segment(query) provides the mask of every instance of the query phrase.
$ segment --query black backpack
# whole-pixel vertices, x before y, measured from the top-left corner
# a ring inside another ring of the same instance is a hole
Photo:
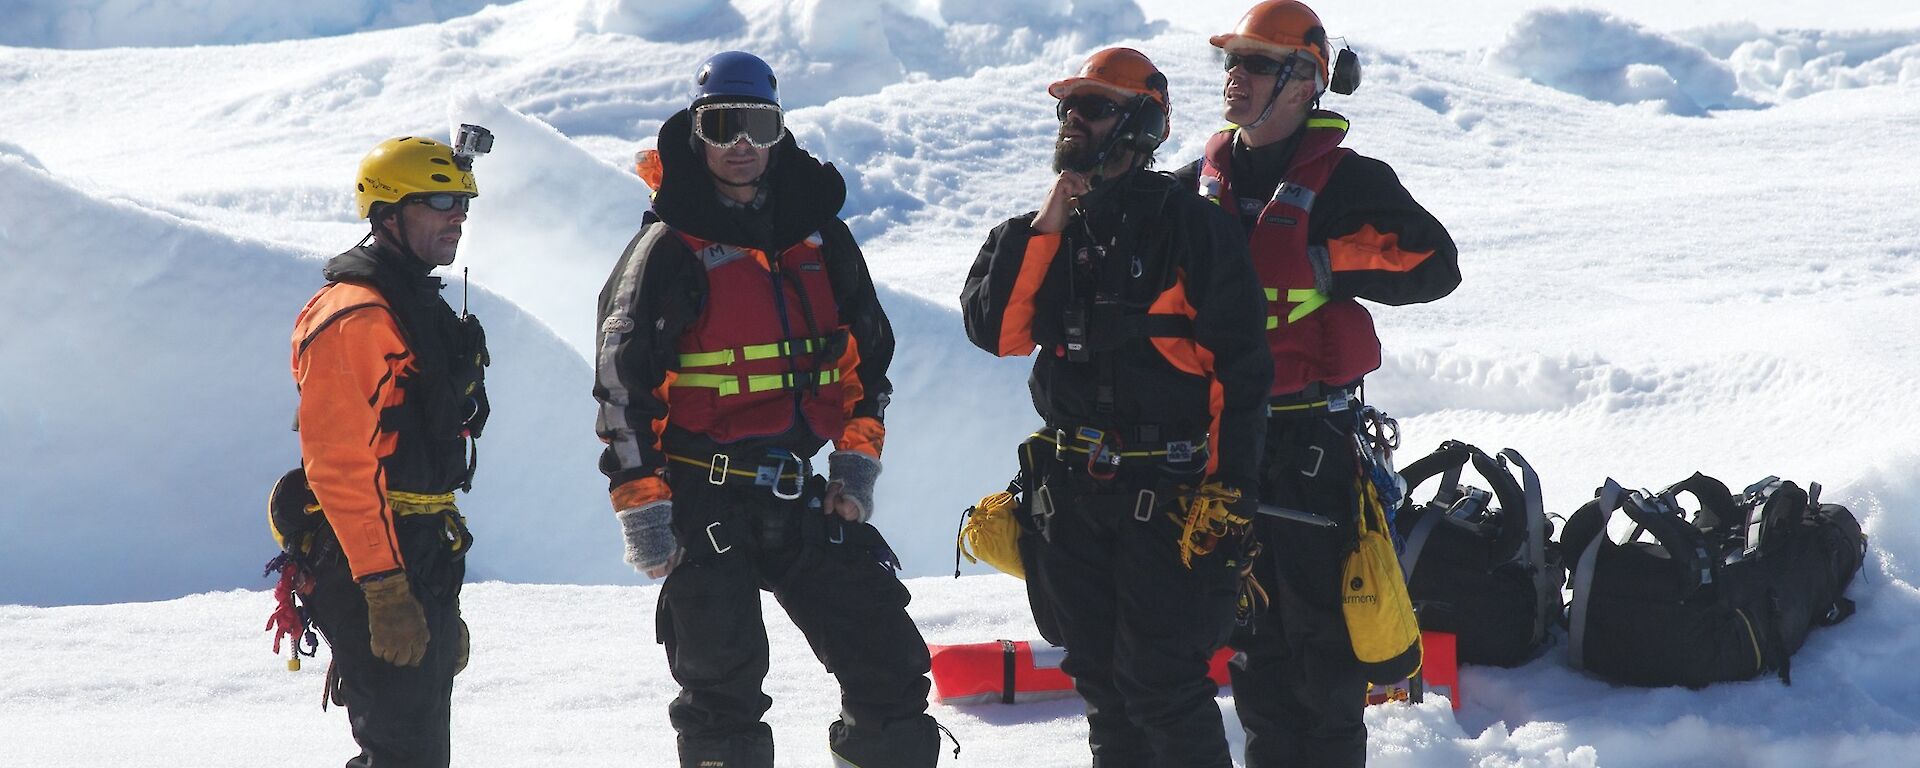
[[[1645,686],[1682,685],[1695,688],[1714,682],[1750,679],[1772,670],[1790,685],[1790,660],[1813,627],[1835,624],[1852,614],[1855,605],[1842,594],[1863,562],[1867,542],[1855,517],[1843,506],[1819,503],[1819,484],[1804,489],[1773,476],[1755,483],[1736,499],[1722,482],[1698,473],[1657,493],[1624,490],[1611,479],[1566,524],[1561,543],[1573,558],[1573,600],[1569,614],[1569,657],[1573,666],[1617,682]],[[1605,531],[1614,510],[1624,512],[1635,525],[1626,542],[1617,544]],[[1698,507],[1691,515],[1679,503],[1680,494],[1693,495]]]
[[[1544,514],[1538,476],[1517,450],[1503,450],[1497,459],[1470,445],[1448,440],[1434,453],[1410,464],[1401,473],[1409,489],[1394,525],[1406,542],[1401,562],[1423,629],[1451,632],[1457,639],[1457,659],[1465,663],[1514,666],[1529,660],[1562,610],[1561,592],[1567,572],[1551,539],[1553,527]],[[1422,505],[1412,501],[1413,491],[1435,474],[1441,477],[1437,494]],[[1463,469],[1470,462],[1492,491],[1461,484]],[[1517,467],[1525,484],[1515,480],[1512,467]]]

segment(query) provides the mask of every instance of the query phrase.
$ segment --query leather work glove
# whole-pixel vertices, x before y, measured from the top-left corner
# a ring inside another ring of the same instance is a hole
[[[375,656],[397,666],[409,667],[419,665],[426,652],[430,636],[423,610],[411,592],[409,581],[403,572],[362,581],[361,586],[367,603],[371,650]]]
[[[463,617],[459,619],[460,631],[457,656],[454,667],[453,674],[458,675],[467,668],[470,658],[471,645],[469,628]]]
[[[846,521],[863,523],[869,521],[874,511],[872,493],[882,467],[878,459],[856,451],[836,450],[829,455],[829,480],[824,501],[825,510],[831,514],[836,513]]]
[[[672,527],[672,508],[670,499],[661,499],[639,506],[620,510],[616,515],[623,527],[626,546],[624,560],[649,578],[665,578],[678,563],[682,556],[682,551],[678,546]]]

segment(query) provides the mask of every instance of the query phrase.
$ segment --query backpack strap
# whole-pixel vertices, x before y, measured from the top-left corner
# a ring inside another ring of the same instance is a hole
[[[1537,502],[1530,507],[1521,485],[1515,481],[1504,460],[1497,460],[1475,446],[1448,439],[1433,453],[1411,464],[1401,474],[1407,486],[1406,500],[1412,498],[1412,491],[1437,474],[1441,476],[1440,486],[1427,511],[1407,534],[1405,550],[1401,562],[1404,573],[1409,580],[1435,524],[1446,514],[1443,508],[1458,500],[1457,492],[1465,465],[1471,462],[1475,470],[1490,486],[1502,512],[1496,552],[1511,553],[1509,562],[1527,559],[1527,563],[1538,564],[1544,558],[1526,550],[1527,529],[1537,527],[1532,524],[1529,509],[1539,509]],[[1523,529],[1515,526],[1516,520],[1525,520]],[[1490,568],[1500,564],[1488,563]]]
[[[1585,671],[1584,653],[1585,623],[1591,598],[1593,575],[1599,549],[1603,542],[1607,542],[1606,525],[1613,512],[1621,507],[1625,492],[1617,482],[1608,477],[1596,499],[1581,508],[1567,526],[1567,533],[1574,530],[1576,521],[1580,522],[1583,529],[1592,518],[1597,517],[1597,525],[1580,556],[1574,571],[1573,599],[1569,617],[1568,644],[1569,663],[1576,669]]]
[[[1670,492],[1664,491],[1650,495],[1640,491],[1627,492],[1620,509],[1642,529],[1651,534],[1672,560],[1683,564],[1685,575],[1680,585],[1679,595],[1682,600],[1689,598],[1702,586],[1713,583],[1713,574],[1717,560],[1716,554],[1703,532],[1685,519],[1683,510]]]
[[[1695,527],[1709,535],[1714,542],[1723,541],[1747,522],[1749,512],[1736,502],[1727,486],[1715,478],[1696,472],[1692,476],[1668,486],[1661,494],[1670,497],[1676,497],[1681,493],[1692,494],[1698,503],[1701,514],[1695,517]]]
[[[1442,476],[1438,492],[1407,534],[1400,562],[1405,578],[1411,580],[1418,561],[1431,532],[1446,512],[1442,507],[1457,500],[1456,491],[1467,457],[1468,445],[1448,439],[1433,453],[1418,459],[1400,472],[1407,489],[1402,501],[1406,509],[1413,509],[1412,492],[1427,480],[1438,474]]]
[[[1545,557],[1546,537],[1546,523],[1542,491],[1537,473],[1517,450],[1509,448],[1501,451],[1498,458],[1520,468],[1525,508],[1519,514],[1526,531],[1525,562],[1534,583],[1536,606],[1532,643],[1538,643],[1544,638],[1549,617],[1557,613],[1560,603],[1557,590],[1551,590]]]
[[[1563,538],[1576,541],[1590,531],[1574,574],[1574,598],[1569,618],[1569,660],[1575,668],[1584,670],[1584,635],[1598,553],[1603,544],[1614,546],[1606,534],[1606,525],[1613,511],[1622,511],[1642,530],[1651,533],[1670,558],[1683,564],[1687,575],[1679,586],[1681,599],[1689,597],[1703,585],[1712,583],[1715,561],[1707,548],[1704,536],[1681,516],[1679,507],[1668,490],[1651,495],[1638,491],[1626,491],[1609,477],[1595,502],[1582,508],[1569,523]]]

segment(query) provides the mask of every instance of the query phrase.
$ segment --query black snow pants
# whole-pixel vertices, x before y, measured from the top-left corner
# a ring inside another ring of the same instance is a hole
[[[1363,719],[1367,683],[1352,649],[1340,602],[1343,563],[1355,540],[1354,455],[1354,418],[1350,412],[1276,416],[1269,421],[1260,491],[1262,502],[1318,514],[1338,524],[1330,529],[1260,515],[1254,529],[1264,547],[1253,572],[1271,598],[1269,609],[1235,632],[1231,646],[1241,654],[1230,668],[1236,710],[1245,731],[1245,768],[1345,768],[1365,765],[1366,729]]]
[[[347,708],[351,731],[362,752],[344,764],[349,768],[446,768],[450,763],[450,698],[463,633],[458,602],[465,571],[464,556],[472,541],[456,513],[400,516],[394,526],[412,592],[424,611],[430,638],[424,658],[417,667],[397,667],[371,654],[366,601],[329,529],[317,534],[310,563],[316,582],[312,593],[303,597],[314,623],[328,640],[338,681],[338,695]]]
[[[771,728],[761,720],[772,703],[761,687],[770,667],[768,639],[761,612],[760,591],[770,591],[807,639],[816,657],[838,680],[842,693],[840,717],[828,728],[828,746],[838,763],[863,768],[926,768],[937,764],[940,739],[933,719],[926,715],[930,662],[925,642],[905,609],[911,595],[893,572],[891,552],[875,528],[824,515],[819,504],[824,483],[816,476],[797,500],[778,499],[768,488],[741,481],[717,487],[694,477],[675,484],[674,527],[686,554],[660,590],[655,629],[681,692],[668,707],[683,768],[772,768],[774,757]]]
[[[1207,677],[1211,655],[1225,643],[1233,621],[1240,541],[1224,541],[1212,554],[1193,558],[1191,569],[1181,563],[1178,543],[1183,525],[1174,492],[1178,482],[1199,483],[1199,474],[1170,477],[1159,464],[1124,468],[1112,480],[1097,480],[1065,461],[1053,466],[1035,509],[1046,541],[1037,559],[1067,653],[1062,666],[1085,701],[1094,768],[1229,768],[1231,764],[1216,696],[1219,687]]]

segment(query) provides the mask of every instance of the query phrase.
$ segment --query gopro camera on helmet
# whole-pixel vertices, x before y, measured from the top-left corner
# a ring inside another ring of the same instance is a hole
[[[476,157],[490,153],[494,140],[493,134],[487,129],[481,126],[470,124],[460,124],[453,148],[456,164],[463,171],[471,171],[472,162]]]

